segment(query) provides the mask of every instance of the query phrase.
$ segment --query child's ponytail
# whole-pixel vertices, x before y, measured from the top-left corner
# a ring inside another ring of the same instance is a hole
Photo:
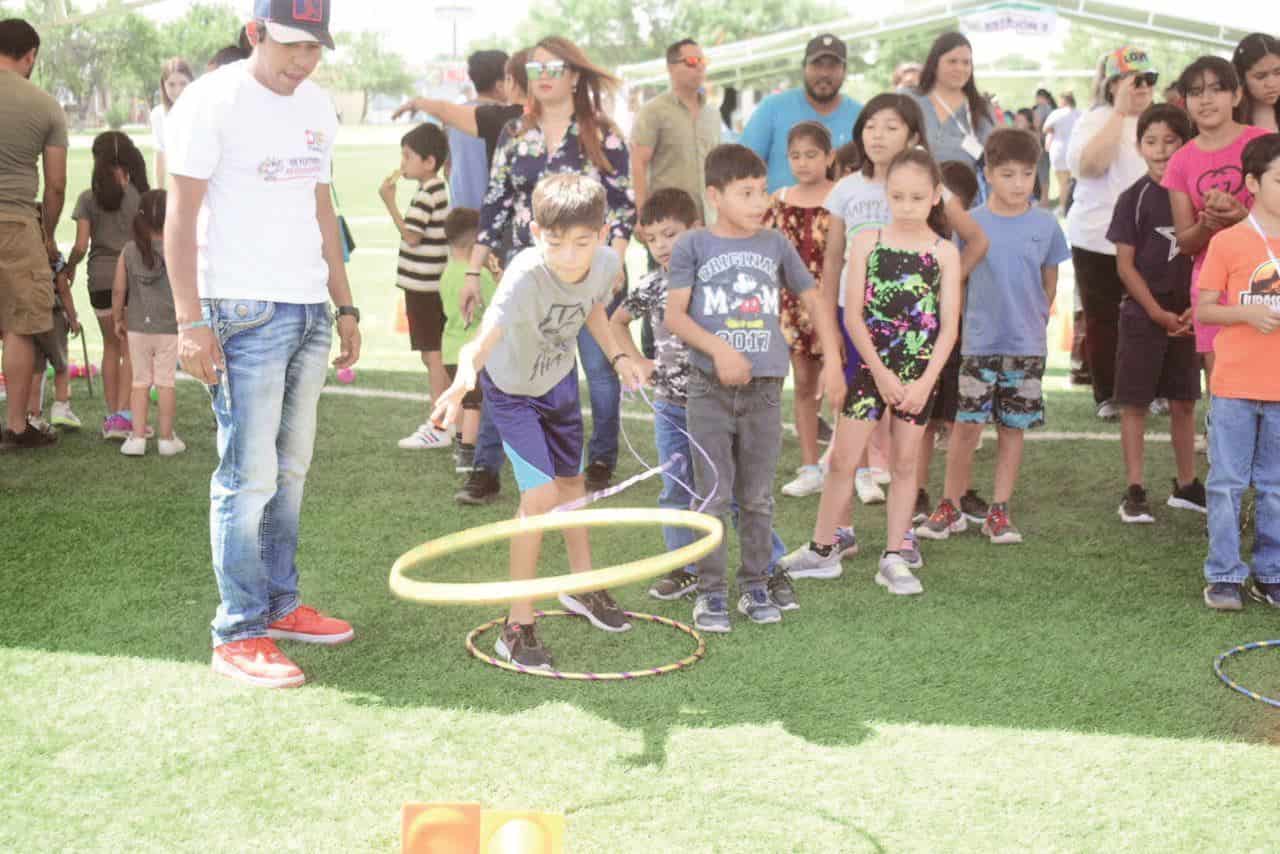
[[[93,143],[94,166],[91,181],[91,190],[96,203],[103,211],[114,212],[119,210],[123,201],[124,189],[117,177],[116,170],[122,166],[119,157],[120,144],[119,137],[124,135],[114,131],[100,134]]]
[[[153,270],[164,263],[163,257],[157,254],[153,245],[153,235],[163,231],[166,213],[167,196],[165,190],[149,190],[141,196],[137,213],[131,225],[135,244],[147,269]]]

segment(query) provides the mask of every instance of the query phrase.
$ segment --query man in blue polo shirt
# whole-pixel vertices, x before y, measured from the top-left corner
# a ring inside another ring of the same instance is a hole
[[[741,143],[755,151],[768,165],[768,192],[796,183],[787,158],[787,135],[794,125],[803,121],[818,121],[831,131],[833,147],[838,148],[851,140],[852,128],[862,108],[859,102],[841,93],[846,73],[847,48],[844,42],[833,35],[823,34],[811,40],[806,47],[804,63],[804,89],[793,89],[766,97],[753,112],[741,136]]]

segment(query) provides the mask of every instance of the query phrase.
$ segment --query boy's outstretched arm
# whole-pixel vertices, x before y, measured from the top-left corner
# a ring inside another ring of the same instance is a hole
[[[502,327],[496,324],[486,324],[477,335],[459,351],[457,372],[454,381],[435,403],[429,419],[433,425],[444,430],[455,422],[460,411],[462,398],[475,387],[479,373],[493,349],[500,340],[503,333]]]

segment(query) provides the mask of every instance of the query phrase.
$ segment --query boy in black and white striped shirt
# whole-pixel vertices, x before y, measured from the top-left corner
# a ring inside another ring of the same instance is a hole
[[[447,184],[439,175],[448,157],[448,138],[439,126],[423,123],[402,137],[401,167],[381,185],[380,194],[401,235],[397,272],[397,284],[404,292],[411,348],[420,353],[428,370],[433,402],[443,393],[449,382],[441,354],[441,338],[446,319],[439,293],[440,278],[448,262],[449,248],[445,235],[444,224],[448,211]],[[422,449],[448,447],[451,443],[450,434],[435,428],[426,420],[409,436],[399,441],[399,448]],[[419,185],[405,214],[401,216],[396,206],[396,183],[401,177],[418,181]]]

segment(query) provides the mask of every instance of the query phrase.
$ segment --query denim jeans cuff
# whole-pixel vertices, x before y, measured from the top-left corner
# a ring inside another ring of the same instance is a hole
[[[281,597],[272,603],[266,619],[267,626],[285,618],[299,607],[300,603],[299,597],[295,594]]]
[[[259,627],[247,628],[237,631],[225,637],[219,636],[216,632],[212,633],[212,646],[215,648],[222,645],[238,641],[256,638],[264,638],[268,636],[266,627],[264,625]]]

